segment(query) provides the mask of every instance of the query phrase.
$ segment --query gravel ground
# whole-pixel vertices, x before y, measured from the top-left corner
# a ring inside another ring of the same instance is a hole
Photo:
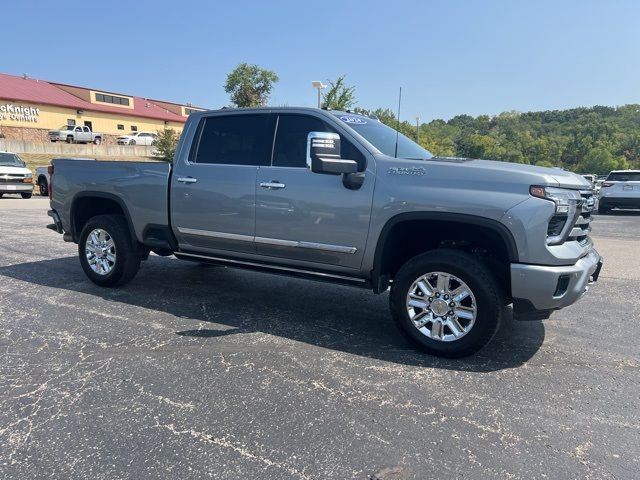
[[[640,215],[619,213],[594,220],[594,239],[606,261],[600,280],[583,300],[542,322],[515,322],[508,316],[496,339],[476,357],[452,361],[418,354],[395,329],[389,317],[387,294],[378,296],[367,291],[259,273],[209,267],[152,255],[133,282],[122,289],[100,289],[85,278],[78,263],[75,245],[62,242],[61,236],[45,229],[47,201],[35,197],[30,200],[0,200],[0,478],[90,478],[94,479],[183,478],[403,479],[444,478],[639,478],[640,466]]]

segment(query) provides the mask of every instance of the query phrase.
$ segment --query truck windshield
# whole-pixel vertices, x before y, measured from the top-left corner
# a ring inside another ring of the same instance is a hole
[[[23,167],[26,165],[22,161],[18,156],[14,154],[4,153],[0,153],[0,166]]]
[[[395,130],[381,122],[364,116],[350,114],[336,113],[334,115],[343,122],[352,128],[382,153],[388,156],[409,159],[428,159],[434,157],[431,153],[407,137],[400,133],[397,135]],[[396,153],[396,135],[397,137],[397,156]]]

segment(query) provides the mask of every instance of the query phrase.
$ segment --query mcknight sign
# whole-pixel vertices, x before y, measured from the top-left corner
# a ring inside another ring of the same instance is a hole
[[[37,122],[40,113],[40,109],[36,107],[17,105],[7,103],[0,106],[0,120],[4,120],[8,119],[16,121]]]

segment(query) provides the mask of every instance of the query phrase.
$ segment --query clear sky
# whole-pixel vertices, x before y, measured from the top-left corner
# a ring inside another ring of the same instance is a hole
[[[2,39],[0,72],[82,85],[148,97],[217,108],[230,102],[223,88],[226,75],[239,62],[255,63],[276,71],[280,78],[271,98],[271,105],[315,106],[316,97],[310,81],[332,79],[346,73],[348,83],[355,85],[358,106],[397,108],[398,86],[403,86],[403,120],[449,118],[457,114],[495,114],[501,111],[555,109],[580,106],[640,103],[640,1],[599,0],[411,1],[392,0],[382,1],[248,1],[105,1],[59,2],[22,0],[2,2],[0,28]]]

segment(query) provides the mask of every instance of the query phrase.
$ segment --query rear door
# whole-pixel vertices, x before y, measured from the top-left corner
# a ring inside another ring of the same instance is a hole
[[[254,239],[255,229],[255,186],[258,167],[268,165],[270,159],[272,136],[270,132],[271,118],[270,114],[237,114],[230,113],[209,116],[201,119],[188,160],[178,162],[171,180],[171,220],[181,249],[208,252],[222,250],[255,253]]]
[[[256,185],[256,248],[258,254],[296,261],[302,261],[341,267],[360,268],[368,233],[375,178],[373,160],[367,165],[367,153],[320,117],[311,115],[286,113],[278,115],[271,167],[259,167]],[[358,161],[360,171],[366,171],[364,183],[359,189],[351,190],[344,186],[342,176],[312,173],[306,166],[307,135],[310,131],[332,132],[341,134],[341,157]]]

